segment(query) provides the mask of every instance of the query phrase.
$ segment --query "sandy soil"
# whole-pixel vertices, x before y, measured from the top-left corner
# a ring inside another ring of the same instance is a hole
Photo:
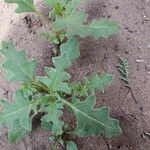
[[[98,18],[103,18],[101,17],[109,18],[118,22],[121,27],[120,33],[116,36],[107,39],[93,40],[92,38],[88,38],[80,40],[81,46],[81,56],[73,66],[69,70],[69,71],[73,77],[72,80],[81,80],[84,76],[88,76],[95,71],[99,73],[103,71],[103,65],[106,71],[114,75],[114,80],[111,86],[106,89],[105,93],[97,92],[97,107],[105,105],[111,107],[111,115],[119,120],[124,133],[119,137],[105,140],[101,137],[95,138],[77,139],[79,138],[74,139],[78,146],[79,150],[105,150],[109,149],[114,150],[150,150],[150,72],[150,1],[148,0],[89,0],[83,7],[89,15],[88,21]],[[51,52],[52,46],[42,40],[40,34],[44,29],[44,28],[38,18],[31,14],[24,14],[18,15],[14,12],[15,6],[6,4],[1,0],[0,5],[0,40],[12,40],[18,48],[25,49],[29,58],[37,58],[39,66],[38,64],[37,74],[43,74],[43,65],[50,65]],[[48,140],[49,133],[43,131],[37,127],[33,132],[29,134],[21,141],[15,145],[8,144],[6,139],[7,129],[0,127],[0,150],[50,150],[50,144]],[[132,89],[138,103],[136,104],[132,95],[124,86],[122,82],[120,81],[118,72],[116,66],[118,60],[118,56],[120,56],[127,59],[130,67],[129,72]],[[7,98],[12,101],[13,94],[17,86],[4,80],[5,75],[3,70],[0,69],[0,97]],[[42,8],[42,3],[40,0],[36,0],[38,6],[44,13],[46,10]],[[0,61],[2,61],[1,57]]]

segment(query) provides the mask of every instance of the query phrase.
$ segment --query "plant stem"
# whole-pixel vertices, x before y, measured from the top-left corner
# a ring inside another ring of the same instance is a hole
[[[31,81],[31,85],[35,88],[39,90],[43,91],[47,93],[50,93],[50,91],[48,87],[40,82],[34,79]]]
[[[72,104],[65,100],[61,98],[61,101],[70,107],[70,108],[74,108],[74,106]]]

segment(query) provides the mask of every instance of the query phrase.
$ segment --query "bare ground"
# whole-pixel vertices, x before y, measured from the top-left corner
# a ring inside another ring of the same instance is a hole
[[[106,39],[95,40],[91,38],[88,38],[80,40],[81,46],[81,56],[73,66],[69,70],[72,76],[72,80],[80,80],[85,76],[89,76],[93,71],[100,73],[106,71],[114,75],[114,80],[110,87],[106,88],[105,93],[97,92],[97,107],[104,106],[109,106],[111,109],[111,116],[112,116],[120,120],[120,123],[123,130],[123,134],[116,138],[104,140],[101,136],[96,138],[92,137],[84,139],[75,138],[74,140],[77,144],[79,150],[105,150],[109,149],[114,150],[150,150],[150,79],[150,0],[89,0],[83,7],[89,15],[88,21],[98,18],[103,18],[101,17],[109,18],[118,22],[121,27],[120,33],[116,36]],[[15,5],[4,4],[3,0],[0,3],[0,41],[8,39],[13,41],[18,48],[25,49],[27,50],[27,55],[31,58],[36,58],[38,61],[38,66],[37,73],[41,75],[43,72],[43,65],[50,65],[51,52],[52,46],[42,40],[40,34],[44,29],[44,28],[39,20],[31,14],[26,14],[18,15],[14,13]],[[23,140],[15,145],[8,144],[6,139],[7,129],[0,127],[0,150],[50,150],[50,144],[48,139],[49,135],[49,132],[44,132],[38,127],[31,133],[26,136]],[[130,67],[129,72],[132,89],[137,102],[136,104],[133,97],[123,84],[119,78],[119,75],[116,66],[119,56],[127,59]],[[7,98],[12,101],[13,94],[17,86],[4,80],[5,75],[3,70],[0,70],[0,97]],[[40,0],[36,0],[38,6],[43,12],[47,12],[41,8],[42,4]]]

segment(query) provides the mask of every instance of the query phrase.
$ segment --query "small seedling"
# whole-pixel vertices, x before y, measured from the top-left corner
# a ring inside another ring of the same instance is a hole
[[[121,78],[121,79],[124,83],[127,88],[130,88],[130,85],[128,73],[128,63],[125,59],[121,58],[119,58],[117,68],[118,66],[118,70],[120,74]]]
[[[128,68],[128,64],[127,60],[123,59],[124,58],[120,58],[118,59],[118,63],[117,67],[121,77],[122,82],[123,81],[125,85],[129,90],[130,93],[131,91],[131,95],[132,95],[135,102],[136,104],[137,102],[136,97],[135,97],[131,87],[129,77]]]
[[[32,0],[5,0],[5,2],[18,4],[17,13],[32,12],[38,15],[41,19],[49,31],[43,34],[47,40],[56,46],[57,56],[52,58],[52,60],[54,67],[45,66],[45,76],[37,76],[35,72],[37,65],[35,60],[28,61],[24,51],[17,50],[12,42],[3,41],[2,43],[1,54],[5,57],[5,61],[2,66],[7,71],[7,79],[13,82],[20,83],[20,89],[18,89],[14,95],[15,103],[9,103],[8,100],[1,100],[1,104],[3,108],[2,112],[0,114],[0,123],[8,127],[8,140],[13,143],[23,138],[25,134],[32,131],[32,121],[35,116],[39,114],[44,114],[41,118],[41,126],[46,130],[51,131],[52,135],[51,140],[55,142],[51,149],[57,149],[58,142],[68,150],[76,150],[77,148],[76,144],[67,137],[70,135],[75,135],[81,137],[104,135],[109,138],[120,135],[121,131],[118,120],[112,119],[109,115],[109,108],[105,107],[95,108],[96,99],[95,95],[95,91],[99,89],[102,91],[111,83],[112,79],[111,75],[104,73],[101,75],[95,74],[90,78],[77,83],[70,83],[69,80],[72,77],[66,71],[80,55],[79,47],[79,43],[76,37],[78,36],[82,37],[92,36],[97,39],[101,37],[106,38],[111,35],[116,34],[119,28],[115,22],[106,19],[94,20],[90,24],[86,24],[86,16],[84,12],[77,11],[76,7],[80,4],[81,0],[46,0],[46,3],[52,8],[49,16],[52,17],[53,22],[51,26],[42,14],[37,11]],[[64,108],[75,116],[76,120],[76,126],[74,129],[70,129],[70,125],[65,122],[62,118]]]

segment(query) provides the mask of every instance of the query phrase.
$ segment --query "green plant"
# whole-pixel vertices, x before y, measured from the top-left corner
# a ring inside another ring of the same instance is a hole
[[[80,137],[97,136],[103,134],[110,138],[121,134],[121,129],[118,120],[109,117],[109,108],[105,107],[95,108],[95,104],[96,100],[95,95],[95,91],[99,89],[102,91],[112,82],[112,76],[106,73],[99,75],[95,73],[90,79],[86,79],[81,82],[73,83],[68,82],[71,77],[66,71],[67,68],[71,66],[74,61],[80,56],[79,43],[76,37],[79,36],[83,38],[90,35],[96,38],[102,37],[106,38],[112,34],[116,34],[119,28],[115,22],[107,20],[108,19],[95,20],[90,24],[85,23],[86,19],[86,16],[84,12],[79,12],[75,9],[82,0],[46,0],[46,3],[52,7],[50,15],[53,19],[52,25],[48,22],[42,14],[37,11],[32,0],[4,0],[8,3],[17,3],[19,8],[15,9],[17,13],[29,12],[33,12],[37,14],[45,24],[50,31],[43,33],[44,37],[56,46],[57,57],[53,57],[52,60],[54,67],[45,67],[46,76],[38,76],[35,74],[36,64],[36,60],[28,61],[24,51],[18,51],[12,42],[2,42],[2,47],[0,51],[6,60],[2,66],[7,72],[7,80],[20,83],[20,89],[16,91],[14,99],[15,99],[15,103],[10,103],[5,100],[1,100],[1,104],[4,108],[0,114],[0,122],[9,128],[8,137],[9,141],[13,143],[22,138],[27,133],[32,131],[32,119],[41,112],[43,115],[41,119],[41,125],[44,129],[52,131],[53,136],[50,138],[55,142],[52,149],[56,149],[58,142],[64,146],[69,150],[77,148],[74,142],[68,139],[67,136],[72,135],[76,135]],[[63,111],[65,109],[74,115],[76,119],[76,126],[74,129],[70,129],[70,125],[62,119]]]
[[[121,79],[124,83],[125,87],[129,89],[128,93],[129,92],[130,92],[136,104],[137,102],[137,100],[135,96],[131,87],[131,84],[129,78],[128,68],[129,68],[127,60],[123,59],[124,58],[120,58],[118,59],[118,63],[117,67],[121,77]]]

